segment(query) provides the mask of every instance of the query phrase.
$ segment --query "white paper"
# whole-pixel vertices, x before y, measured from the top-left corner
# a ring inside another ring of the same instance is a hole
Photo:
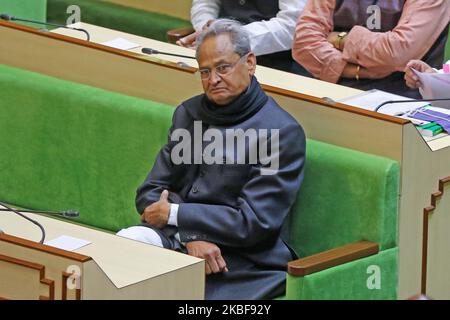
[[[374,111],[378,106],[387,101],[409,100],[413,100],[413,99],[393,94],[379,90],[373,89],[352,97],[341,100],[339,102],[364,109]],[[409,111],[415,110],[419,108],[430,104],[426,102],[410,102],[404,103],[387,104],[381,107],[378,111],[380,113],[397,116],[402,115]]]
[[[418,77],[422,85],[421,90],[422,95],[424,99],[441,99],[450,98],[450,74],[432,73],[424,73],[413,70]],[[450,101],[436,101],[431,103],[433,106],[448,109],[450,109]]]
[[[75,238],[70,236],[62,235],[62,236],[46,242],[43,244],[54,247],[68,251],[74,251],[91,243],[91,242],[86,240]]]
[[[104,42],[99,44],[123,50],[128,50],[140,47],[140,45],[129,41],[125,39],[121,38],[117,38],[110,41]]]

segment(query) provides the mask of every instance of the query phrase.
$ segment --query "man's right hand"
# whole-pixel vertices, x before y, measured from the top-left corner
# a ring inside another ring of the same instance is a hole
[[[205,267],[205,271],[207,275],[214,273],[228,272],[228,269],[224,260],[221,254],[220,248],[215,244],[209,242],[203,241],[194,241],[186,243],[186,247],[189,255],[196,257],[201,258],[206,260]]]
[[[418,78],[412,69],[416,70],[420,72],[431,73],[435,73],[436,71],[434,69],[424,62],[420,60],[411,60],[407,65],[405,69],[405,80],[408,87],[415,89],[420,88],[421,84]]]

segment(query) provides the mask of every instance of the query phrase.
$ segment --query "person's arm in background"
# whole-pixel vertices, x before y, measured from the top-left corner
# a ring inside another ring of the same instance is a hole
[[[308,0],[303,14],[298,21],[296,31],[293,48],[293,57],[316,77],[322,80],[336,83],[341,77],[354,79],[357,73],[360,78],[376,79],[385,77],[395,71],[403,71],[405,65],[410,59],[401,57],[404,51],[402,37],[406,35],[421,38],[419,42],[432,42],[427,49],[420,48],[414,39],[409,42],[416,50],[423,51],[422,56],[427,52],[439,35],[439,33],[433,33],[433,40],[422,39],[422,37],[430,38],[428,34],[420,34],[423,22],[421,23],[415,20],[431,19],[427,16],[432,12],[442,10],[437,16],[442,18],[438,24],[442,26],[442,30],[448,21],[450,4],[444,0],[433,1],[407,1],[400,23],[393,31],[385,33],[377,33],[360,26],[355,26],[343,40],[343,52],[335,48],[329,38],[334,28],[333,21],[333,16],[335,5],[335,0]],[[424,11],[420,15],[416,13],[418,2],[422,4],[428,3]],[[392,62],[389,54],[397,56],[397,61]],[[414,21],[410,16],[412,11],[414,15]],[[413,25],[415,33],[409,30]],[[429,26],[425,31],[430,32]],[[377,43],[374,39],[381,40]],[[393,48],[399,45],[399,49]],[[433,30],[437,29],[435,24]],[[399,50],[403,50],[398,54]]]
[[[196,31],[201,31],[204,26],[208,21],[213,20],[218,18],[220,10],[220,0],[193,0],[191,10],[191,22],[193,26]]]
[[[258,21],[248,24],[244,27],[250,37],[252,51],[257,55],[262,55],[281,51],[290,50],[292,46],[294,32],[297,20],[304,8],[306,0],[279,0],[279,11],[275,17],[267,21]]]
[[[195,32],[177,41],[178,45],[185,47],[195,48],[195,42],[197,37],[205,26],[210,22],[218,18],[220,10],[220,0],[193,0],[191,8],[191,23],[195,31]]]
[[[416,59],[420,59],[428,52],[448,23],[450,18],[450,1],[446,0],[421,0],[411,1],[405,1],[402,15],[396,27],[391,31],[383,33],[377,32],[373,32],[362,26],[354,26],[345,38],[343,46],[343,57],[346,61],[363,66],[366,68],[381,68],[386,72],[403,71],[410,60]]]
[[[328,36],[334,30],[333,16],[335,5],[335,0],[308,0],[304,9],[303,13],[299,18],[296,26],[293,44],[292,52],[294,59],[304,67],[317,78],[329,82],[336,83],[340,78],[347,63],[343,58],[343,54],[332,45],[328,40]]]

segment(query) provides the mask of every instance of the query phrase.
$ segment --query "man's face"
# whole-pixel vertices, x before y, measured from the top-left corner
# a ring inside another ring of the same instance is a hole
[[[219,34],[221,35],[209,37],[204,41],[199,49],[198,56],[199,70],[209,70],[209,79],[202,79],[203,89],[209,100],[219,105],[225,105],[230,103],[236,98],[249,86],[251,79],[255,71],[256,63],[256,57],[252,52],[240,58],[238,54],[234,52],[232,43],[228,34]],[[224,72],[225,70],[225,74],[220,74]]]

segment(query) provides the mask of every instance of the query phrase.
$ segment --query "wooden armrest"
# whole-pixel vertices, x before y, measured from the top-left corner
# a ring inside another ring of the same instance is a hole
[[[292,261],[288,263],[288,274],[295,276],[303,276],[336,266],[375,254],[379,253],[379,245],[376,243],[368,241],[362,241],[350,244],[327,251]]]
[[[167,38],[169,43],[173,43],[174,44],[180,39],[186,36],[195,32],[195,30],[191,27],[186,27],[182,28],[174,29],[167,31]]]

